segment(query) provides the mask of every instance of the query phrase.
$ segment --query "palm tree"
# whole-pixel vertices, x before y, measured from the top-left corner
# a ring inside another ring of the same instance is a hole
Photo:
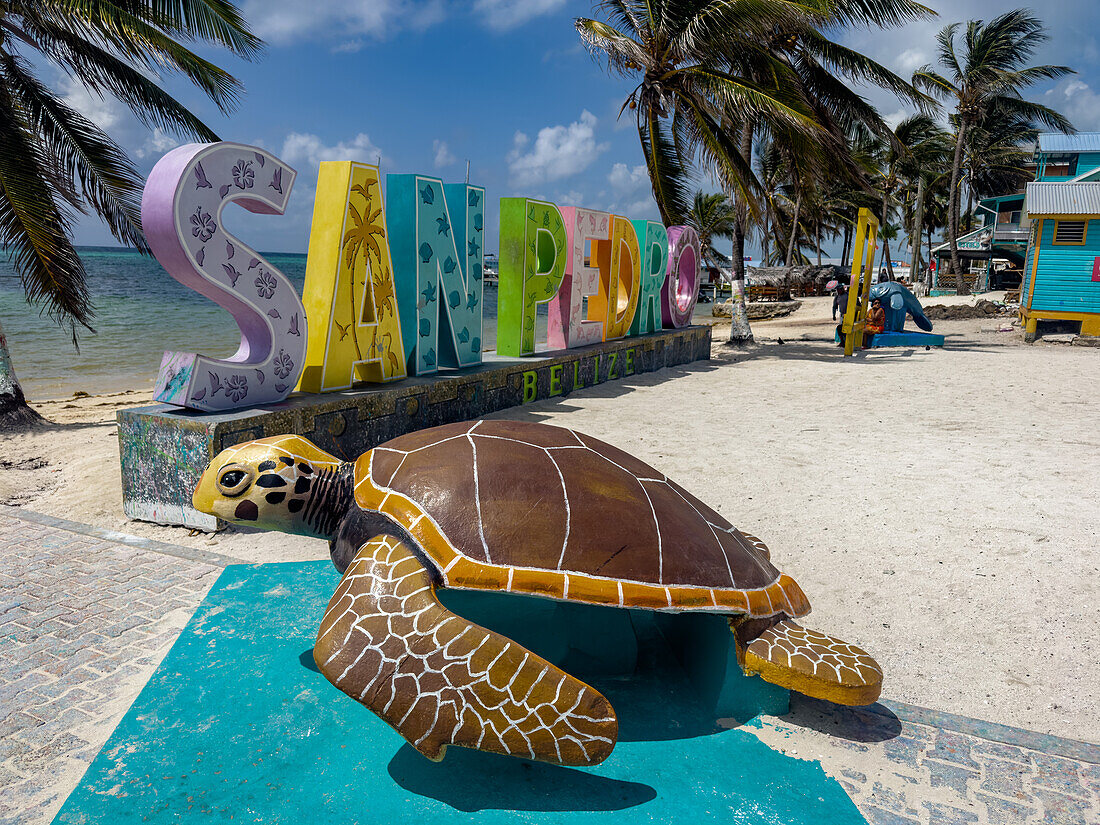
[[[914,168],[918,170],[939,158],[945,135],[944,131],[929,115],[917,114],[903,120],[893,131],[892,139],[880,142],[876,151],[879,168],[879,173],[876,187],[881,198],[880,225],[883,229],[879,236],[883,239],[883,260],[892,281],[894,276],[889,242],[898,234],[889,232],[896,196],[907,171]]]
[[[1005,111],[994,105],[980,123],[971,129],[964,152],[966,160],[965,169],[967,188],[972,198],[983,198],[1021,191],[1026,182],[1034,178],[1034,170],[1031,165],[1034,155],[1033,148],[1038,138],[1039,130],[1033,120],[1014,112]]]
[[[946,27],[938,34],[939,62],[947,74],[942,74],[929,64],[914,73],[913,82],[936,97],[954,102],[956,135],[949,194],[948,235],[951,251],[951,264],[959,294],[969,294],[964,280],[958,251],[959,217],[961,196],[960,181],[969,131],[981,124],[988,113],[994,110],[1015,114],[1063,132],[1073,132],[1073,127],[1065,117],[1051,108],[1022,99],[1021,90],[1043,80],[1055,79],[1074,72],[1069,67],[1054,65],[1026,66],[1027,62],[1038,46],[1048,38],[1042,23],[1026,9],[1018,9],[999,16],[988,22],[973,19],[967,23],[960,45],[957,41],[960,25],[956,23]]]
[[[737,214],[726,195],[719,193],[705,194],[700,190],[695,193],[694,200],[691,208],[685,217],[685,224],[695,229],[700,241],[700,254],[703,261],[707,266],[718,267],[729,264],[730,258],[716,250],[713,243],[720,238],[731,238]]]
[[[788,124],[763,117],[740,123],[742,154],[747,158],[754,134],[769,134],[785,151],[793,188],[794,216],[792,230],[784,243],[788,259],[793,260],[801,203],[833,179],[859,177],[860,171],[848,148],[847,136],[858,125],[874,134],[887,135],[890,131],[878,113],[852,87],[867,84],[882,87],[920,108],[928,102],[909,84],[873,60],[830,39],[829,35],[850,26],[888,26],[934,14],[922,5],[904,0],[812,0],[802,4],[802,14],[777,23],[761,37],[749,33],[726,52],[734,71],[751,79],[763,88],[783,93],[790,106],[810,113],[817,130],[792,130]],[[742,203],[742,225],[733,239],[736,262],[751,211]]]
[[[674,3],[645,0],[603,0],[597,3],[612,23],[581,18],[575,24],[592,53],[606,59],[609,71],[640,80],[622,106],[635,111],[641,144],[662,218],[668,223],[684,213],[689,172],[697,164],[718,178],[729,196],[736,198],[739,215],[733,246],[734,280],[744,282],[744,243],[750,219],[757,217],[759,185],[750,166],[754,135],[764,130],[788,148],[793,166],[805,179],[826,160],[844,157],[841,125],[865,120],[884,129],[874,109],[850,89],[852,81],[867,81],[915,98],[915,92],[905,82],[871,60],[828,39],[824,32],[852,25],[893,25],[933,13],[913,0],[690,0]],[[738,331],[736,324],[731,329],[731,343]]]
[[[140,223],[142,179],[124,151],[96,125],[70,107],[37,77],[36,66],[49,63],[100,96],[112,96],[127,105],[144,125],[206,141],[217,140],[216,134],[164,90],[155,72],[182,73],[225,113],[235,107],[243,86],[232,76],[181,44],[210,43],[246,59],[257,55],[262,46],[229,0],[114,0],[110,2],[73,2],[69,0],[12,0],[0,3],[0,239],[20,275],[28,301],[38,304],[57,322],[70,328],[75,346],[78,325],[90,329],[94,313],[88,293],[85,269],[70,240],[72,212],[96,212],[120,242],[148,252]],[[26,404],[0,330],[0,426],[18,426],[39,420]]]
[[[687,193],[693,163],[697,158],[706,168],[723,169],[723,180],[747,195],[755,188],[756,180],[730,124],[764,116],[794,129],[813,130],[813,122],[805,111],[789,105],[781,92],[766,91],[753,82],[726,69],[730,62],[722,58],[748,37],[762,37],[769,28],[802,18],[806,7],[791,0],[754,0],[742,3],[725,0],[689,0],[673,3],[644,0],[601,0],[595,4],[612,22],[577,18],[574,24],[592,55],[605,61],[609,71],[638,81],[619,111],[633,111],[656,202],[666,224],[680,223],[690,207]],[[788,75],[787,68],[775,63],[771,67],[777,75]]]
[[[700,190],[695,193],[692,207],[684,217],[684,223],[695,230],[700,240],[700,256],[706,265],[718,268],[730,262],[730,258],[715,250],[714,243],[719,238],[731,239],[737,224],[738,214],[736,208],[725,194],[717,193],[705,194]],[[740,329],[739,334],[749,341],[753,340],[744,300],[742,280],[742,294],[737,295],[738,283],[733,282],[733,310],[731,314],[731,325]]]

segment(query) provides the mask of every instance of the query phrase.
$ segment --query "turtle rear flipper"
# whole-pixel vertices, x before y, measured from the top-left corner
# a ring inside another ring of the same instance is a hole
[[[511,640],[451,613],[435,597],[432,579],[410,547],[396,537],[380,536],[362,544],[331,599],[319,629],[313,656],[320,670],[334,685],[372,710],[426,757],[440,761],[449,744],[566,765],[594,765],[608,757],[617,739],[617,719],[608,701],[600,693]]]
[[[860,706],[874,703],[881,693],[882,670],[875,660],[861,648],[804,627],[789,619],[774,624],[750,642],[744,650],[743,668],[746,672],[758,674],[764,680],[809,696],[840,704]]]

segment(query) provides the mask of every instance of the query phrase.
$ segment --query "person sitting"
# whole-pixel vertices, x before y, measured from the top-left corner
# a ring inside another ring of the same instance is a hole
[[[864,328],[864,337],[863,344],[864,348],[870,347],[875,334],[879,334],[883,333],[885,324],[885,311],[879,299],[874,299],[868,313]]]

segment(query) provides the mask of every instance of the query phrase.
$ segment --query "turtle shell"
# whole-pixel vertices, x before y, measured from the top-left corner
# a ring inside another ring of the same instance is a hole
[[[583,434],[544,424],[497,420],[449,424],[400,436],[360,456],[355,467],[355,500],[363,510],[382,512],[406,530],[436,567],[445,586],[463,589],[501,590],[590,603],[667,610],[697,610],[765,617],[783,613],[795,618],[809,612],[809,603],[796,582],[773,567],[764,542],[733,527],[726,519],[657,470],[617,448]]]

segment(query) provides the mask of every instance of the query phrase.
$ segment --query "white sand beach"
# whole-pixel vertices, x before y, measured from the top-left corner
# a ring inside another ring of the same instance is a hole
[[[1095,482],[1100,465],[1100,409],[1096,402],[1100,349],[1023,342],[1019,331],[993,332],[1010,318],[935,323],[949,338],[945,350],[874,350],[845,361],[832,343],[829,298],[811,299],[790,318],[754,324],[758,345],[742,349],[725,346],[726,328],[716,325],[712,361],[631,378],[500,413],[498,417],[545,421],[588,432],[644,459],[717,508],[735,524],[767,541],[779,566],[798,580],[815,606],[807,624],[867,647],[886,668],[885,697],[1070,738],[1100,742],[1100,507]],[[229,530],[215,536],[127,521],[122,513],[114,412],[150,401],[147,389],[36,404],[57,426],[0,441],[0,502],[161,541],[208,549],[250,562],[328,558],[322,541]],[[966,299],[925,299],[929,305]]]

